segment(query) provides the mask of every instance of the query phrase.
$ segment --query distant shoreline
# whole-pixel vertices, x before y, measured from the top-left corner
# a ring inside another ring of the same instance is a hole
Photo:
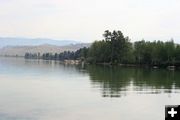
[[[63,64],[76,65],[81,65],[82,63],[88,65],[86,64],[91,65],[98,65],[109,66],[113,66],[126,67],[137,68],[141,68],[156,69],[161,69],[176,70],[180,70],[180,67],[179,66],[175,66],[171,65],[162,67],[162,66],[151,65],[143,64],[119,64],[103,63],[90,63],[86,61],[76,60],[51,60],[39,58],[40,59],[32,59],[34,58],[30,59],[28,57],[28,59],[23,56],[4,56],[0,55],[0,57],[9,58],[24,58],[26,60],[37,60],[52,61],[57,61]]]

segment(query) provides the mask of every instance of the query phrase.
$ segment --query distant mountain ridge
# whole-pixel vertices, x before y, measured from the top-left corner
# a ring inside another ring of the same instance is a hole
[[[73,44],[80,44],[80,42],[73,40],[56,40],[52,39],[40,38],[32,38],[34,39],[28,38],[21,38],[5,37],[0,37],[0,48],[8,46],[36,46],[44,44],[55,45],[59,46],[63,46]]]
[[[22,38],[4,37],[0,37],[0,55],[3,56],[24,56],[26,52],[34,53],[38,53],[38,52],[42,54],[45,53],[59,53],[65,51],[75,51],[81,48],[85,47],[89,47],[90,45],[90,43],[83,43],[73,40],[58,40],[42,38],[37,38],[33,39],[29,38]]]
[[[80,44],[73,44],[62,46],[53,45],[49,44],[44,44],[36,46],[8,46],[1,48],[0,49],[0,56],[24,56],[26,52],[31,53],[40,53],[42,55],[44,53],[58,53],[66,51],[75,51],[81,48],[86,47],[88,47],[92,44],[88,43],[82,43]]]

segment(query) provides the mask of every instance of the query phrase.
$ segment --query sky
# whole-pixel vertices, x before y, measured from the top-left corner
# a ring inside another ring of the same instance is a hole
[[[105,30],[121,30],[125,36],[129,36],[132,41],[143,40],[141,39],[150,40],[161,40],[165,41],[173,38],[175,42],[180,43],[180,0],[0,0],[0,37],[15,37],[38,38],[47,38],[63,40],[75,40],[83,42],[92,42],[95,40],[99,40],[103,39],[102,35]]]

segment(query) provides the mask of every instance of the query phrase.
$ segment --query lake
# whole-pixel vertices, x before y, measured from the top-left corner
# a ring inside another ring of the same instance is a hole
[[[88,65],[83,67],[81,66],[65,65],[61,64],[57,61],[31,60],[26,60],[22,58],[0,58],[0,120],[164,120],[165,109],[165,105],[172,105],[180,104],[180,71],[170,71],[163,69],[154,69],[132,68]]]

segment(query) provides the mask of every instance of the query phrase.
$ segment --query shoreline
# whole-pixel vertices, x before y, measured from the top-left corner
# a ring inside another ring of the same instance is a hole
[[[119,63],[115,64],[107,63],[90,63],[85,61],[77,60],[66,60],[68,59],[62,60],[50,59],[34,58],[35,59],[31,58],[32,59],[28,58],[25,58],[23,57],[25,56],[3,56],[1,55],[0,57],[9,58],[24,58],[26,61],[27,60],[39,60],[54,61],[58,61],[62,64],[77,65],[83,65],[81,64],[90,65],[96,65],[111,66],[127,67],[138,68],[143,68],[156,69],[160,69],[175,70],[180,70],[180,66],[174,65],[167,65],[163,64],[159,65],[155,65],[141,64],[125,64]]]

